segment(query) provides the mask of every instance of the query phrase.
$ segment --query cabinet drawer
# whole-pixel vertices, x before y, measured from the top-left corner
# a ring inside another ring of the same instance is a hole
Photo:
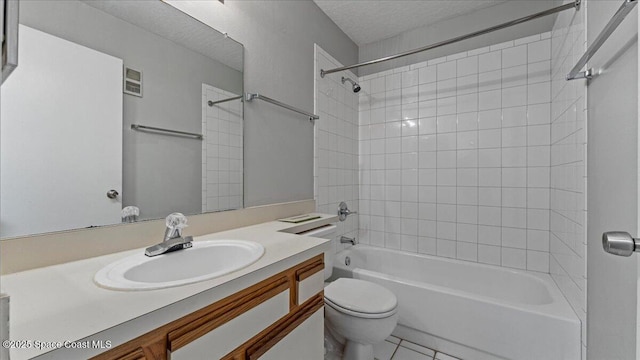
[[[304,303],[312,297],[322,291],[324,287],[324,256],[320,255],[310,260],[303,266],[296,270],[295,274],[296,299],[295,305],[300,305]]]
[[[297,282],[298,290],[298,304],[302,304],[315,295],[323,291],[324,285],[324,271],[320,270],[314,274],[302,280]]]
[[[218,359],[222,357],[257,334],[261,331],[289,313],[289,299],[290,295],[289,290],[286,290],[239,316],[190,342],[177,350],[171,353],[171,360],[214,359]]]
[[[324,330],[324,309],[320,308],[304,322],[297,327],[261,356],[257,359],[265,360],[302,359],[309,360],[322,360],[324,356],[323,332]]]

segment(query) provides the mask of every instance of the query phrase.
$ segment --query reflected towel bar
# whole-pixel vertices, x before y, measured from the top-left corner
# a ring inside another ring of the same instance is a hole
[[[210,107],[220,103],[222,103],[235,100],[238,99],[243,99],[243,97],[243,96],[241,95],[216,101],[208,101],[207,103]]]
[[[584,71],[580,71],[615,30],[637,3],[637,0],[624,0],[623,3],[603,29],[569,73],[566,77],[566,80],[583,79],[591,79],[594,75],[594,69],[588,69]]]
[[[158,132],[178,136],[182,136],[201,140],[204,138],[202,134],[193,133],[174,130],[154,127],[136,124],[132,124],[130,129],[141,131],[154,132]]]
[[[319,116],[312,113],[309,113],[305,111],[283,103],[265,96],[258,93],[246,93],[246,102],[250,102],[255,99],[263,100],[273,104],[287,109],[309,117],[309,119],[312,123],[315,120],[319,119]]]

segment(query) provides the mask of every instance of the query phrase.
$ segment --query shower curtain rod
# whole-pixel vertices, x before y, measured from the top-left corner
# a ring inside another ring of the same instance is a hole
[[[422,52],[465,40],[492,32],[516,25],[532,20],[549,15],[572,8],[578,10],[580,5],[581,0],[575,0],[572,2],[524,17],[471,33],[433,44],[405,52],[348,66],[340,67],[328,70],[320,69],[321,78],[328,74],[383,62],[388,61],[407,56]]]

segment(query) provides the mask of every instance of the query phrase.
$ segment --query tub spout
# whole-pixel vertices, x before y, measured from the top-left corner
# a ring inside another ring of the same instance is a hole
[[[340,241],[340,243],[349,243],[353,245],[356,245],[357,243],[357,241],[355,237],[351,238],[345,236],[341,236]]]

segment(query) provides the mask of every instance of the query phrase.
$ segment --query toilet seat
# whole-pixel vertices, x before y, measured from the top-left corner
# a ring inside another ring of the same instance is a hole
[[[326,304],[339,312],[356,317],[373,319],[389,317],[395,314],[397,310],[397,298],[391,291],[377,284],[370,282],[356,279],[344,278],[340,278],[325,287],[324,294]]]
[[[329,306],[339,312],[348,315],[360,318],[367,319],[379,319],[389,317],[393,315],[397,312],[397,309],[394,309],[388,312],[380,313],[366,313],[353,311],[339,306],[330,301],[329,299],[325,298],[325,305]]]

